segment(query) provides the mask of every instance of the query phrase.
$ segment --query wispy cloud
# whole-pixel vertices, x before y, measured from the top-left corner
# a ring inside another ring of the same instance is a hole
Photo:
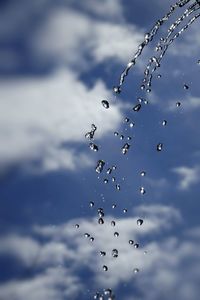
[[[191,186],[192,186],[198,183],[199,181],[200,168],[199,166],[191,167],[184,166],[180,166],[173,169],[173,173],[174,172],[180,176],[179,187],[179,189],[183,190],[187,190],[191,188]]]

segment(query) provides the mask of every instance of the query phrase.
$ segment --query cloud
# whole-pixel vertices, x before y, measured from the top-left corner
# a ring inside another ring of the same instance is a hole
[[[180,222],[180,215],[176,208],[159,205],[151,206],[140,206],[136,208],[134,214],[140,215],[145,212],[146,216],[144,223],[140,228],[137,224],[137,217],[121,218],[116,219],[116,227],[114,228],[109,224],[114,217],[106,216],[104,225],[99,225],[96,219],[93,218],[72,220],[67,223],[56,226],[34,226],[32,231],[35,234],[31,237],[13,236],[2,239],[0,245],[0,253],[10,253],[21,262],[23,270],[23,265],[37,271],[33,276],[28,279],[16,279],[1,285],[0,286],[0,293],[4,300],[23,300],[31,293],[31,300],[39,299],[46,300],[47,298],[52,299],[56,296],[57,300],[62,300],[66,294],[71,295],[71,299],[76,299],[76,294],[83,288],[87,288],[88,283],[86,278],[84,279],[79,271],[83,269],[87,270],[91,273],[93,278],[90,283],[100,288],[104,288],[108,286],[117,289],[118,285],[125,281],[128,282],[133,279],[133,268],[138,267],[143,272],[149,271],[155,263],[158,265],[164,260],[164,264],[171,265],[175,259],[170,260],[172,248],[177,245],[176,241],[167,239],[159,244],[152,242],[145,245],[140,244],[140,248],[136,249],[128,242],[130,238],[137,242],[151,234],[158,235],[164,231],[168,230],[178,222]],[[115,260],[111,254],[113,248],[119,249],[119,257]],[[85,231],[95,238],[93,243],[84,237]],[[102,269],[103,264],[108,265],[109,271],[105,273]],[[100,250],[106,251],[107,255],[102,258],[99,254]],[[119,231],[119,238],[113,236],[114,231]],[[78,222],[81,228],[77,229],[73,225]],[[147,259],[144,254],[144,250],[148,250]],[[15,247],[20,244],[21,247]],[[30,245],[38,245],[33,247]],[[29,256],[29,264],[27,259]]]
[[[98,127],[96,138],[100,138],[118,126],[119,122],[122,118],[119,106],[111,103],[111,108],[105,111],[100,102],[104,98],[110,100],[112,96],[101,80],[97,81],[93,87],[89,88],[72,73],[64,70],[51,75],[47,77],[35,78],[23,78],[15,80],[6,80],[0,84],[1,109],[0,116],[0,135],[2,146],[0,150],[0,162],[2,167],[21,162],[36,160],[43,171],[54,170],[62,168],[74,170],[82,167],[91,165],[92,158],[77,149],[77,143],[85,143],[84,134],[91,129],[91,123],[93,123]]]
[[[181,179],[179,183],[179,189],[182,190],[187,190],[192,186],[199,182],[199,178],[200,170],[199,166],[193,167],[180,166],[173,169],[173,171],[181,177]]]

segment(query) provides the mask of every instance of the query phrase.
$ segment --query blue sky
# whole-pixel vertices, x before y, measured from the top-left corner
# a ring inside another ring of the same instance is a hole
[[[165,34],[172,21],[184,11],[179,9],[171,20],[162,27],[155,41],[145,49],[136,67],[130,73],[126,80],[121,94],[115,97],[111,88],[117,84],[121,72],[154,22],[166,13],[173,1],[121,0],[87,0],[83,1],[63,0],[56,1],[46,0],[21,0],[16,3],[12,1],[0,1],[0,99],[1,103],[0,120],[0,197],[1,201],[0,220],[0,300],[64,300],[92,299],[95,292],[112,287],[117,299],[130,300],[154,300],[174,298],[178,300],[197,300],[200,292],[200,270],[199,265],[200,231],[199,214],[200,152],[199,127],[200,95],[199,78],[200,66],[197,62],[200,58],[199,19],[170,47],[158,72],[162,77],[153,81],[152,93],[145,95],[140,89],[144,68],[151,56],[155,54],[156,41]],[[96,124],[95,143],[100,147],[98,152],[91,151],[84,136],[91,128],[92,123]],[[139,97],[144,97],[150,102],[137,113],[132,110]],[[104,172],[98,176],[94,171],[99,158],[105,161]],[[127,155],[121,155],[121,148],[127,141],[127,136],[131,136],[130,147]],[[101,206],[105,211],[104,225],[99,225],[97,211]],[[110,102],[110,108],[106,110],[100,103],[104,98]],[[113,249],[119,249],[119,258],[113,258],[111,254]],[[114,165],[118,167],[108,176],[105,171]],[[130,238],[141,246],[137,249],[129,243]],[[157,153],[156,145],[163,142],[163,150]],[[95,238],[93,242],[83,236],[86,232]],[[137,225],[137,218],[145,219],[141,227]],[[142,185],[146,191],[144,196],[139,195]],[[106,257],[99,256],[99,251],[106,251]],[[116,191],[115,184],[120,184],[122,190]],[[114,229],[110,224],[113,219],[117,222]],[[139,176],[143,169],[146,173],[145,177]],[[108,266],[108,272],[102,270],[103,265]],[[129,123],[124,122],[125,116],[131,119]],[[162,126],[162,120],[167,120],[167,126]],[[89,201],[94,201],[94,207],[90,208]],[[119,232],[119,237],[114,237],[114,231]],[[139,269],[138,274],[133,273],[135,268]],[[109,184],[102,183],[106,177]],[[119,131],[119,136],[114,136],[115,131]],[[74,228],[76,223],[80,225],[79,229]],[[188,90],[184,89],[184,84],[189,86]],[[130,122],[136,125],[130,129]],[[124,135],[124,139],[120,141],[120,135]],[[175,107],[180,100],[181,106]],[[113,175],[117,180],[112,182]],[[113,209],[112,204],[118,205]]]

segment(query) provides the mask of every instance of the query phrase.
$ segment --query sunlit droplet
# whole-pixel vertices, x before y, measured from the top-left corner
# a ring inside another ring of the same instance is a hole
[[[101,102],[103,107],[107,109],[109,108],[109,102],[106,100],[102,100]]]
[[[118,250],[117,249],[113,249],[112,252],[112,256],[115,258],[119,257],[118,256]]]
[[[135,274],[139,272],[139,269],[137,268],[136,267],[133,271]]]
[[[116,224],[115,221],[111,221],[111,226],[115,227]]]
[[[137,225],[140,226],[143,224],[143,220],[142,219],[138,219],[137,221]]]
[[[162,151],[163,147],[163,145],[164,144],[161,143],[157,144],[157,150],[158,152]]]
[[[117,232],[115,232],[114,235],[115,237],[119,237],[119,233]]]
[[[134,246],[134,248],[137,248],[135,249],[139,248],[139,244],[137,243],[135,243]]]
[[[129,240],[129,244],[132,245],[134,244],[134,241],[133,240]]]
[[[98,221],[98,222],[100,225],[104,224],[104,222],[103,218],[99,218]]]
[[[140,103],[136,105],[133,107],[133,109],[136,113],[137,112],[141,109],[141,104]]]
[[[133,128],[135,124],[132,122],[131,122],[129,126],[131,127],[129,128]]]
[[[130,144],[127,143],[126,142],[122,148],[122,154],[125,154],[123,155],[127,154],[128,151],[130,147]]]
[[[144,187],[141,187],[140,190],[140,192],[143,196],[146,192],[145,190]]]
[[[143,177],[146,176],[146,172],[145,171],[141,171],[140,175]]]
[[[103,269],[104,271],[108,271],[108,267],[105,265],[104,264]]]
[[[104,183],[107,184],[108,183],[108,179],[104,179]]]
[[[79,224],[75,224],[75,228],[78,229],[80,227]]]
[[[103,166],[104,168],[105,162],[103,160],[99,160],[97,163],[96,169],[95,169],[97,173],[101,173],[103,170]]]
[[[114,93],[118,94],[122,91],[121,90],[119,86],[117,86],[113,87],[113,89]]]
[[[167,125],[167,121],[165,120],[163,120],[162,123],[163,126],[166,126]]]
[[[91,208],[94,207],[94,202],[92,201],[91,200],[89,204]]]

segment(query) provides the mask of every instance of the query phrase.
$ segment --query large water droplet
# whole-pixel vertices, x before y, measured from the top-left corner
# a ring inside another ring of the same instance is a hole
[[[157,144],[157,150],[158,152],[162,151],[163,147],[163,145],[164,144],[161,143]]]
[[[104,224],[104,222],[103,218],[99,218],[98,222],[100,225]]]
[[[118,256],[118,250],[117,249],[113,249],[112,252],[112,256],[115,258],[119,257]]]
[[[143,224],[143,220],[142,219],[138,219],[137,221],[137,225],[140,226]]]
[[[140,103],[136,105],[133,107],[133,109],[136,113],[137,112],[141,109],[141,104]]]
[[[127,154],[128,151],[130,147],[130,144],[127,143],[123,145],[125,146],[122,147],[122,154],[125,154],[123,155]]]
[[[167,121],[165,120],[163,120],[162,123],[163,126],[166,126],[167,125]]]
[[[140,192],[143,196],[146,192],[145,190],[144,187],[141,187],[140,190]]]
[[[135,273],[135,274],[139,272],[139,269],[138,268],[134,268],[133,272]]]
[[[103,170],[103,166],[104,168],[105,162],[103,160],[99,160],[97,163],[96,170],[97,173],[101,173]]]
[[[115,237],[119,237],[119,233],[117,232],[115,232],[114,235]]]
[[[104,271],[108,271],[108,267],[105,265],[104,264],[103,269]]]
[[[108,109],[109,107],[109,102],[106,100],[102,100],[101,102],[104,108]]]

